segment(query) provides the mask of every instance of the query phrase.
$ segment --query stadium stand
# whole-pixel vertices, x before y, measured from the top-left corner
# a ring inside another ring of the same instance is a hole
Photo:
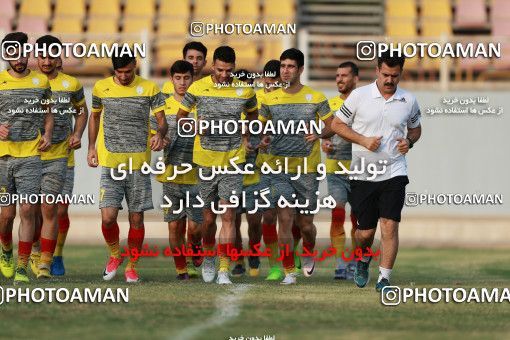
[[[12,30],[12,25],[11,20],[6,18],[0,17],[0,31],[3,31],[7,32]]]
[[[450,4],[450,0],[430,0],[426,1],[420,1],[420,11],[422,19],[435,19],[440,20],[444,19],[451,20],[452,16],[452,9]]]
[[[412,39],[416,37],[418,33],[417,26],[417,8],[415,0],[387,0],[386,5],[386,15],[385,20],[386,32],[386,36],[389,37],[396,42],[400,42],[404,43],[411,38]],[[415,57],[406,61],[406,70],[416,70],[419,65],[419,58]]]
[[[337,0],[333,1],[327,0],[303,0],[299,2],[297,15],[299,23],[308,29],[310,33],[317,34],[347,34],[358,35],[362,34],[371,35],[381,35],[384,31],[384,0]]]
[[[258,22],[260,18],[261,7],[259,1],[231,0],[230,0],[228,8],[229,8],[228,13],[228,22],[232,22],[253,23]]]
[[[451,24],[452,18],[452,8],[449,0],[432,0],[428,1],[420,1],[418,7],[419,17],[417,18],[419,27],[418,30],[422,40],[429,42],[433,42],[443,35],[450,36],[452,32],[452,28]],[[425,73],[428,73],[430,78],[437,78],[438,76],[440,65],[440,60],[426,57],[422,59],[418,58],[410,59],[417,61],[419,67],[416,71],[422,81]]]
[[[155,47],[160,46],[156,43],[162,41],[169,39],[183,40],[187,37],[189,30],[189,20],[191,13],[191,7],[188,1],[185,0],[174,3],[169,1],[160,1],[157,13],[155,40]]]
[[[175,2],[171,1],[159,1],[159,7],[158,14],[160,18],[165,17],[176,17],[188,20],[191,12],[191,7],[189,1],[185,0]]]
[[[309,44],[309,78],[319,82],[331,81],[331,75],[335,73],[336,68],[341,61],[351,60],[355,54],[355,43],[342,41],[341,37],[381,36],[385,35],[385,0],[363,0],[359,1],[349,0],[337,0],[333,1],[325,0],[301,0],[296,15],[298,24],[312,35],[324,35],[324,39],[311,39]],[[373,63],[367,62],[360,62],[362,76],[369,72],[373,75]],[[264,42],[263,45],[273,44],[277,46],[278,42],[268,43]],[[263,59],[266,60],[267,53],[263,50]]]
[[[403,19],[408,20],[415,21],[417,17],[417,13],[415,0],[386,0],[386,20],[390,19]]]
[[[385,23],[387,36],[408,37],[414,37],[417,33],[416,25],[417,17],[417,8],[414,0],[387,0],[386,5],[386,14]]]
[[[448,0],[432,0],[428,1],[421,1],[421,35],[425,37],[436,37],[445,34],[450,35],[452,32],[451,26],[452,14],[452,9]]]
[[[137,0],[125,0],[124,5],[124,18],[129,17],[141,17],[152,20],[155,16],[156,12],[155,0],[147,0],[143,1]]]
[[[89,18],[106,17],[110,18],[119,19],[121,13],[120,8],[120,0],[89,0]]]
[[[147,32],[152,33],[153,29],[153,25],[154,21],[152,17],[124,17],[123,21],[123,25],[122,32],[130,34],[138,33],[144,30],[149,31]]]
[[[299,28],[307,31],[308,78],[318,83],[330,81],[338,63],[355,57],[356,41],[366,38],[398,42],[413,41],[431,42],[446,39],[450,41],[496,41],[502,43],[502,57],[489,61],[485,59],[465,59],[447,63],[450,80],[465,81],[492,78],[510,79],[510,1],[506,0],[281,0],[277,2],[269,0],[184,0],[180,1],[162,0],[76,0],[71,3],[66,0],[0,0],[0,30],[7,32],[11,30],[25,31],[35,36],[51,32],[65,41],[108,42],[140,42],[142,29],[149,32],[147,43],[152,56],[151,71],[153,75],[166,74],[170,61],[180,57],[183,44],[197,38],[189,35],[190,23],[194,21],[236,23],[296,23]],[[201,38],[211,52],[218,46],[225,43],[231,44],[237,50],[238,60],[237,67],[258,70],[267,59],[278,58],[287,42],[296,47],[298,42],[299,33],[286,41],[280,36],[245,37],[221,35],[215,35]],[[438,80],[441,67],[439,59],[414,58],[405,62],[409,79],[424,80],[423,73],[433,80]],[[83,61],[71,58],[63,61],[67,69],[82,76],[104,74],[110,71],[109,60],[91,60]],[[361,80],[372,80],[374,61],[359,61]]]
[[[508,21],[510,18],[510,2],[506,0],[493,0],[492,4],[491,13],[491,20],[494,25],[494,22],[502,20],[503,21]]]
[[[20,5],[20,16],[27,17],[36,17],[45,19],[49,19],[51,14],[51,4],[50,0],[23,0]]]
[[[224,0],[194,0],[194,12],[193,16],[194,20],[204,22],[212,22],[221,23],[225,18],[226,14],[225,5],[226,5]]]
[[[13,21],[16,15],[16,5],[15,0],[0,0],[0,5],[2,9],[0,13],[0,30],[9,31],[11,30]]]
[[[494,35],[494,40],[498,41],[503,37],[510,37],[510,2],[506,0],[494,0],[492,6],[491,14],[492,32],[493,37]],[[510,42],[507,42],[503,44],[502,54],[501,58],[496,59],[494,63],[495,69],[499,71],[504,69],[509,70],[510,68]]]
[[[43,34],[48,32],[48,21],[46,18],[27,16],[22,17],[18,18],[16,30],[25,32],[29,32],[37,34]]]
[[[468,32],[474,30],[488,30],[489,26],[485,0],[457,0],[455,9],[454,28],[459,32]]]
[[[119,24],[117,20],[113,18],[97,17],[92,17],[88,19],[87,32],[90,34],[104,34],[113,36],[117,36]]]
[[[243,40],[237,39],[233,37],[226,43],[230,46],[235,49],[236,55],[236,69],[243,68],[256,71],[253,67],[260,64],[259,59],[258,45],[255,41],[247,39]]]
[[[261,60],[265,61],[273,59],[278,59],[283,49],[283,46],[281,41],[277,39],[267,39],[269,40],[264,40],[262,43],[262,55]]]
[[[158,25],[157,34],[158,39],[162,39],[166,37],[171,36],[181,38],[188,34],[189,26],[187,17],[182,18],[176,17],[177,18],[160,17],[158,21]]]
[[[172,61],[182,59],[182,48],[183,44],[180,42],[156,42],[156,68],[159,74],[164,74],[172,63]]]
[[[267,23],[275,23],[279,24],[283,23],[285,24],[295,22],[296,15],[296,11],[295,4],[294,0],[282,0],[278,1],[278,5],[276,7],[274,1],[264,0],[262,12],[263,12],[263,21]]]
[[[86,5],[85,0],[74,0],[71,7],[68,0],[56,0],[55,5],[54,16],[57,18],[64,18],[62,17],[71,18],[76,18],[81,20],[85,18],[86,12]]]
[[[111,64],[111,60],[107,58],[97,58],[93,56],[89,58],[84,58],[82,66],[83,66],[81,70],[79,69],[75,71],[80,73],[84,71],[93,75],[102,77],[110,75]],[[89,41],[88,43],[94,43],[98,44],[104,42],[102,39],[97,41]]]
[[[81,34],[83,30],[83,23],[82,18],[78,17],[74,18],[75,17],[55,17],[52,22],[51,28],[52,27],[51,31],[55,34]]]

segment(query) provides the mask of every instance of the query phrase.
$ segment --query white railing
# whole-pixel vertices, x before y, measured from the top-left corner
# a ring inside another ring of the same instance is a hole
[[[480,43],[484,44],[493,43],[501,43],[501,56],[503,57],[506,52],[510,53],[510,36],[458,36],[446,35],[431,37],[416,36],[410,37],[366,36],[312,34],[303,29],[299,31],[298,48],[302,50],[305,55],[305,66],[302,77],[303,81],[310,83],[310,66],[313,61],[311,47],[314,43],[323,46],[331,44],[331,56],[339,61],[349,59],[360,64],[367,63],[358,60],[356,56],[356,45],[359,41],[390,42],[412,43],[425,42],[429,43],[434,42],[443,45],[447,43]],[[438,86],[437,88],[443,90],[451,89],[451,75],[456,71],[469,69],[469,65],[461,67],[458,62],[452,62],[451,58],[441,58],[437,66],[434,66],[433,70],[438,72],[439,76],[437,81],[429,81]],[[494,70],[494,65],[495,58],[487,61],[486,70],[493,70],[509,74],[503,79],[510,82],[510,68],[506,70]],[[352,48],[352,55],[338,54],[335,57],[334,47],[341,47]],[[476,66],[475,62],[472,66]]]

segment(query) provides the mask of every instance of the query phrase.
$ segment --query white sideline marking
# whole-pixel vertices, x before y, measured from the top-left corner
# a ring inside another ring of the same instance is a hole
[[[226,294],[218,296],[215,301],[216,309],[213,316],[205,320],[199,324],[193,325],[184,329],[174,337],[170,337],[173,339],[183,340],[192,339],[207,329],[213,327],[218,326],[236,317],[240,314],[240,308],[242,296],[254,285],[250,284],[234,284],[234,286],[230,288]]]

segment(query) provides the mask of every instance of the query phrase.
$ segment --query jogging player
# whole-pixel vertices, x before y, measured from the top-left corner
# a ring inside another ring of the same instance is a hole
[[[96,82],[93,89],[93,105],[89,125],[89,143],[87,160],[90,167],[101,165],[100,200],[99,206],[101,210],[102,224],[102,231],[109,250],[109,258],[103,273],[103,280],[112,280],[123,260],[120,254],[119,237],[119,227],[117,221],[118,212],[122,207],[122,200],[126,198],[129,214],[128,248],[141,250],[145,232],[143,219],[145,210],[153,209],[150,177],[140,171],[144,162],[150,163],[151,150],[158,151],[162,149],[167,129],[167,125],[164,115],[164,98],[155,84],[135,74],[136,59],[128,54],[111,58],[115,75]],[[137,256],[131,256],[125,270],[125,282],[138,282],[139,278],[136,268]],[[151,113],[155,114],[158,127],[155,135],[151,137],[149,120]]]
[[[24,46],[29,39],[24,32],[14,32],[6,35],[2,41],[2,46],[4,54],[10,54],[9,69],[0,73],[0,190],[3,199],[7,199],[2,206],[0,220],[0,235],[2,246],[2,253],[0,257],[0,269],[5,278],[11,278],[15,273],[14,284],[29,282],[27,268],[34,236],[36,205],[29,198],[40,193],[42,170],[40,152],[48,150],[51,144],[54,118],[49,103],[51,96],[50,84],[46,75],[27,69],[28,57],[24,52]],[[12,238],[13,221],[16,215],[16,203],[10,200],[19,197],[19,208],[20,218],[17,269],[14,269]],[[42,201],[37,198],[37,204]]]
[[[361,166],[361,160],[375,164],[386,161],[386,170],[379,176],[369,179],[366,173],[360,174],[358,180],[351,181],[351,193],[349,201],[358,220],[356,235],[357,245],[364,249],[372,245],[378,221],[381,227],[382,258],[380,264],[378,281],[375,289],[379,291],[390,284],[390,277],[398,249],[398,228],[405,197],[405,187],[409,182],[407,175],[407,167],[405,155],[421,137],[420,111],[416,98],[409,92],[397,86],[403,71],[405,57],[392,57],[387,51],[379,57],[376,72],[377,78],[375,82],[354,90],[337,113],[332,126],[333,130],[342,137],[353,142],[352,159],[351,168]],[[354,280],[358,287],[365,287],[369,280],[369,264],[372,257],[365,256],[356,265]]]

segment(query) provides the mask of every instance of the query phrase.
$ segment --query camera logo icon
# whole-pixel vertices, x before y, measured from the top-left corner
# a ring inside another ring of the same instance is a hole
[[[401,291],[400,287],[396,286],[385,286],[381,291],[381,303],[386,306],[396,306],[400,304],[401,302]]]
[[[373,41],[359,41],[356,45],[356,55],[358,60],[363,61],[370,61],[375,59],[377,54],[376,43]]]
[[[194,37],[202,37],[205,33],[204,27],[204,23],[202,22],[192,22],[190,25],[190,35]]]
[[[22,53],[22,45],[17,41],[5,41],[2,43],[1,50],[1,55],[2,59],[6,61],[15,60],[19,59]]]
[[[418,198],[418,194],[413,192],[408,192],[410,193],[406,193],[405,204],[407,206],[413,207],[418,206],[419,202]]]
[[[11,194],[9,193],[3,192],[1,193],[0,194],[0,206],[9,206],[11,203]]]
[[[196,136],[197,132],[196,127],[196,122],[194,118],[181,118],[177,124],[177,128],[178,136],[183,137],[192,137]]]

